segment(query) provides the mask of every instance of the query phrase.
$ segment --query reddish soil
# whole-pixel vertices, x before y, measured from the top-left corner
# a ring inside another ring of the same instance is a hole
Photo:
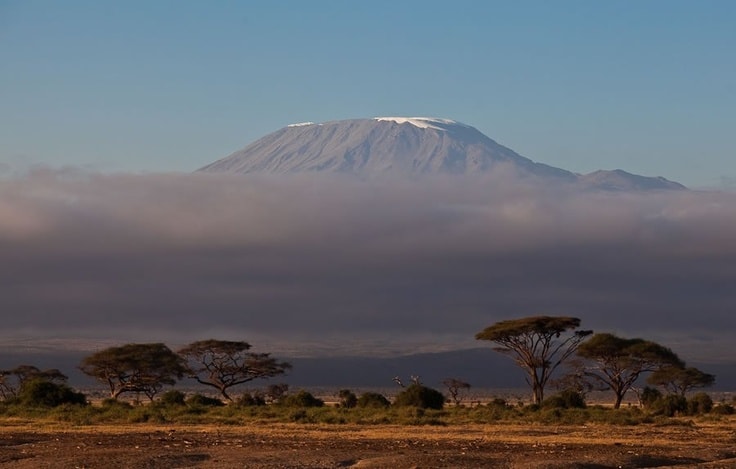
[[[27,425],[0,428],[0,467],[17,468],[367,468],[547,468],[630,468],[653,467],[702,468],[736,468],[736,428],[730,425],[660,427],[650,426],[620,427],[611,426],[575,427],[492,425],[434,427],[315,425],[263,425],[259,427],[176,426],[156,427],[146,425],[83,427],[35,428]]]

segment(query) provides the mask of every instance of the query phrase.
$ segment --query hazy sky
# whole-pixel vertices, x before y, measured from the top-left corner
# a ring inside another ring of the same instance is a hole
[[[736,143],[733,137],[736,103],[736,1],[594,1],[444,2],[436,1],[188,2],[0,1],[0,173],[11,174],[34,165],[83,167],[108,172],[192,171],[290,123],[388,115],[448,117],[469,124],[503,144],[532,159],[579,172],[619,168],[645,175],[661,175],[693,187],[733,185],[736,180]]]

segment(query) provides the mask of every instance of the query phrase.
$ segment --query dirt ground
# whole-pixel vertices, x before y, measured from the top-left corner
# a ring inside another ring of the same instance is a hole
[[[30,424],[0,427],[0,467],[5,468],[398,468],[629,468],[652,467],[703,468],[736,468],[736,425],[720,423],[671,426],[563,426],[471,425],[436,427],[277,424],[246,427],[132,425],[128,427],[115,426],[36,428]]]

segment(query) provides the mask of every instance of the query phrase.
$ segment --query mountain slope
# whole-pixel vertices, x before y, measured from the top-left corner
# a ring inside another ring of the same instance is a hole
[[[452,120],[433,118],[378,117],[380,118],[335,121],[318,124],[310,122],[290,125],[266,136],[222,159],[203,167],[198,171],[221,173],[266,173],[275,174],[313,172],[336,172],[371,176],[390,173],[404,175],[439,174],[477,174],[490,172],[500,169],[511,170],[521,176],[532,176],[550,181],[572,183],[581,182],[584,187],[628,190],[645,189],[670,189],[683,187],[662,178],[648,178],[621,172],[598,172],[586,176],[532,161],[501,145],[472,127]]]
[[[617,191],[644,190],[670,189],[679,190],[684,189],[686,187],[676,182],[670,181],[662,177],[648,177],[632,174],[622,170],[618,169],[617,170],[607,171],[601,170],[579,176],[579,182],[583,187]]]

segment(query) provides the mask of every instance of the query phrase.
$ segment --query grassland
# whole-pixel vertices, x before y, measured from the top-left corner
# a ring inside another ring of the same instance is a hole
[[[86,468],[107,467],[140,468],[198,467],[207,468],[266,467],[307,468],[370,467],[376,468],[437,467],[559,468],[672,467],[725,468],[736,467],[736,416],[711,414],[693,417],[656,417],[636,408],[542,409],[489,405],[428,410],[414,408],[352,409],[331,407],[299,408],[272,406],[250,406],[198,407],[152,404],[137,406],[100,404],[92,406],[61,406],[53,409],[3,408],[0,417],[0,467],[35,468]]]

